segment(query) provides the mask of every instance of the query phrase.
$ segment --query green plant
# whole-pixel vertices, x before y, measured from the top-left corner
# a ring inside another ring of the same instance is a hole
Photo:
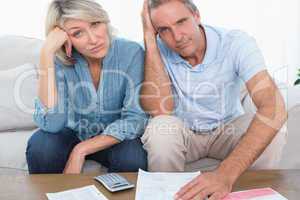
[[[297,77],[298,75],[298,77],[294,84],[295,85],[296,85],[300,84],[300,69],[298,69]]]

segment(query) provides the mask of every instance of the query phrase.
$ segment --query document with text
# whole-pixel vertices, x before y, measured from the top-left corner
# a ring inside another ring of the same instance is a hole
[[[81,188],[73,189],[55,193],[47,193],[46,195],[48,198],[48,200],[90,200],[109,200],[93,185],[89,185],[91,186],[86,186]]]
[[[176,193],[179,189],[199,175],[200,175],[200,172],[186,173],[166,173],[156,172],[152,173],[150,172],[146,172],[140,169],[138,173],[137,185],[136,192],[136,196],[135,200],[173,200]]]

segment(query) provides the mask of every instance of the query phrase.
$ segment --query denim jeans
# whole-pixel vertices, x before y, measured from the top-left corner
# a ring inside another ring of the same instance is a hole
[[[40,129],[32,135],[27,144],[26,157],[30,174],[43,173],[62,173],[63,171],[69,156],[72,150],[80,141],[73,130],[66,128],[55,134],[46,132]],[[93,160],[107,167],[109,172],[131,172],[138,171],[139,168],[147,170],[147,152],[143,149],[142,144],[139,138],[132,140],[125,140],[120,143],[108,148],[89,155],[85,158],[88,160]]]

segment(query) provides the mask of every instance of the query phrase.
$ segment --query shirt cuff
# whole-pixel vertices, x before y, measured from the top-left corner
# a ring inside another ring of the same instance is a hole
[[[41,101],[39,97],[36,97],[34,100],[35,104],[35,108],[40,114],[45,115],[48,113],[56,113],[58,109],[58,105],[55,105],[55,106],[51,108],[47,108]]]

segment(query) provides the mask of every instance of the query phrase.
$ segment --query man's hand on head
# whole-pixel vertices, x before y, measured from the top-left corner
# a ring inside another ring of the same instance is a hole
[[[148,4],[148,0],[144,0],[143,9],[141,14],[142,18],[144,34],[145,38],[147,36],[153,36],[155,37],[157,33],[157,32],[153,26],[152,23],[150,16],[150,13]]]

